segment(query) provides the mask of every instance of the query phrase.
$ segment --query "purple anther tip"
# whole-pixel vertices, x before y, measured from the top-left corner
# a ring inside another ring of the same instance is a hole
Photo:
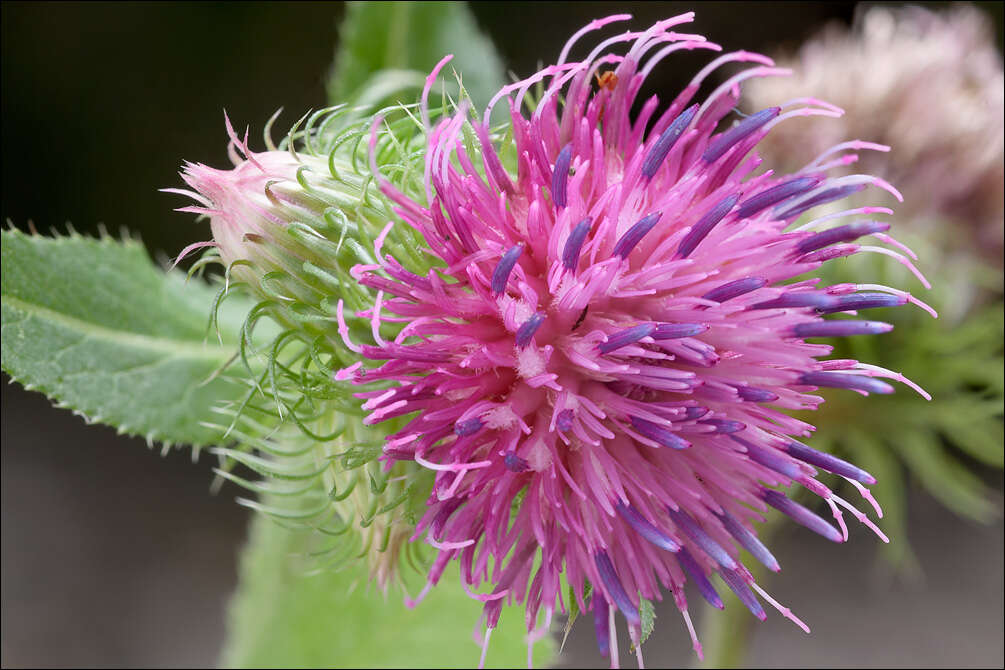
[[[630,416],[629,420],[633,428],[642,435],[666,447],[674,449],[685,449],[691,446],[690,442],[680,437],[669,429],[656,423],[633,416]]]
[[[780,567],[776,559],[758,538],[748,529],[740,523],[737,519],[724,510],[723,513],[717,515],[727,531],[735,538],[742,547],[746,549],[760,562],[774,572],[779,571]]]
[[[832,244],[853,241],[863,236],[885,231],[890,228],[890,224],[886,222],[874,221],[865,221],[835,227],[809,236],[798,243],[796,249],[798,253],[802,254],[821,249]]]
[[[594,590],[592,594],[591,600],[594,622],[595,634],[600,655],[606,658],[609,654],[609,606],[605,598],[598,590]]]
[[[725,549],[720,545],[689,515],[683,509],[677,510],[668,507],[667,511],[673,523],[713,560],[722,567],[728,569],[736,569],[738,565]]]
[[[612,255],[627,258],[630,253],[642,239],[656,224],[662,216],[662,212],[655,212],[647,215],[641,219],[625,232],[623,236],[616,242]]]
[[[893,325],[885,322],[857,320],[834,320],[798,324],[792,327],[792,333],[797,337],[843,337],[855,335],[874,335],[889,332],[893,329]]]
[[[524,249],[524,244],[521,242],[505,252],[496,266],[493,273],[491,281],[491,289],[494,294],[499,295],[504,292],[510,275]]]
[[[802,201],[793,203],[783,203],[774,209],[773,216],[779,219],[788,219],[793,218],[812,208],[846,197],[865,188],[864,183],[827,189]]]
[[[771,447],[762,446],[734,434],[729,436],[737,443],[745,447],[747,455],[752,461],[792,479],[798,479],[803,473],[799,466]]]
[[[907,298],[904,296],[878,292],[863,292],[836,296],[832,296],[831,304],[815,309],[820,314],[828,314],[842,311],[899,306],[907,304]]]
[[[611,561],[606,552],[600,551],[595,556],[595,564],[602,583],[611,599],[631,625],[639,625],[641,621],[638,610],[629,597],[619,579]]]
[[[733,194],[725,198],[715,205],[692,226],[690,231],[686,234],[679,244],[676,253],[677,258],[687,258],[709,233],[735,206],[739,198],[739,194]]]
[[[566,189],[572,157],[572,148],[571,144],[567,144],[560,152],[556,160],[552,177],[552,197],[554,202],[557,207],[565,207],[567,203],[567,194]]]
[[[572,428],[575,415],[574,409],[564,409],[559,412],[556,418],[556,426],[559,431],[566,432]]]
[[[737,386],[736,388],[739,396],[742,400],[746,401],[759,403],[764,402],[773,402],[777,400],[779,396],[775,393],[771,391],[754,387],[746,386]]]
[[[687,337],[691,337],[706,332],[709,328],[708,324],[692,323],[662,323],[657,326],[655,330],[651,335],[654,340],[660,340],[677,339]]]
[[[530,469],[530,467],[527,461],[513,452],[506,452],[504,456],[504,465],[510,472],[519,473],[524,472]]]
[[[653,144],[644,160],[641,172],[645,178],[651,179],[666,158],[669,152],[690,124],[701,105],[695,104],[681,112],[675,120],[664,130]]]
[[[587,216],[575,226],[567,239],[563,248],[562,259],[564,267],[569,270],[575,270],[578,264],[581,249],[591,228],[592,218]]]
[[[791,180],[765,190],[749,198],[741,203],[737,211],[737,218],[741,219],[750,217],[769,207],[789,198],[793,197],[819,185],[822,180],[818,177],[805,177]]]
[[[766,620],[767,616],[762,606],[737,571],[725,569],[718,571],[726,584],[737,596],[740,600],[756,618],[762,621]]]
[[[638,341],[645,337],[651,336],[657,329],[657,325],[652,323],[647,323],[631,327],[610,335],[606,341],[598,344],[597,347],[601,354],[606,354]]]
[[[767,123],[778,116],[780,107],[771,107],[752,114],[721,134],[711,143],[702,156],[703,160],[710,163],[717,160],[735,145],[755,132]]]
[[[483,421],[478,417],[474,417],[466,420],[455,423],[454,430],[455,434],[461,437],[471,435],[477,433],[484,425]]]
[[[539,312],[535,313],[525,322],[518,328],[515,338],[515,343],[517,347],[522,348],[528,345],[545,319],[545,315]]]
[[[767,285],[767,280],[760,277],[747,277],[728,282],[707,292],[701,298],[722,303],[750,292],[761,288]]]
[[[706,415],[710,411],[709,408],[700,406],[694,406],[685,408],[684,419],[687,420],[693,420],[698,419]]]
[[[648,521],[632,506],[619,503],[616,508],[619,513],[639,535],[656,546],[671,552],[676,552],[680,550],[680,545],[667,534]]]
[[[816,371],[802,374],[799,381],[800,384],[820,387],[841,388],[879,394],[891,394],[895,391],[892,386],[879,379],[869,376],[827,371]]]
[[[843,535],[829,523],[802,505],[791,500],[782,493],[771,489],[765,489],[761,495],[765,502],[774,507],[797,523],[834,542],[839,543],[844,541]]]
[[[695,584],[703,598],[711,605],[720,610],[724,608],[724,604],[715,589],[706,577],[703,571],[694,558],[686,548],[682,548],[677,554],[677,559],[681,566]]]
[[[804,462],[832,473],[870,485],[876,482],[875,478],[867,472],[850,463],[830,454],[819,451],[797,441],[793,440],[787,443],[784,448],[788,454]]]
[[[729,434],[742,431],[746,428],[745,424],[739,421],[723,419],[706,419],[698,422],[701,424],[712,426],[717,434]]]
[[[832,304],[834,297],[826,294],[814,291],[789,291],[776,298],[751,305],[749,309],[757,310],[787,308],[823,308]]]

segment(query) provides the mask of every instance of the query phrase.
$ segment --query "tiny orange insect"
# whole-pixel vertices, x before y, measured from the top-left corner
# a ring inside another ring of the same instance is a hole
[[[605,88],[608,90],[613,90],[618,82],[618,78],[614,71],[609,70],[596,74],[597,83],[600,88]]]

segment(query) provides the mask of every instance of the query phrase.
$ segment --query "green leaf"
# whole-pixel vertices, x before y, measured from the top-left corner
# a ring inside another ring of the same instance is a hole
[[[979,477],[951,455],[938,441],[936,436],[918,432],[905,432],[895,445],[902,457],[927,491],[958,515],[988,524],[996,515],[995,505],[987,498],[986,487]]]
[[[336,53],[334,67],[327,86],[330,104],[357,100],[367,84],[379,82],[381,86],[417,89],[421,87],[428,72],[447,54],[455,55],[449,66],[463,74],[463,85],[474,102],[482,107],[504,83],[503,65],[490,39],[482,33],[466,3],[460,2],[348,2],[346,6],[346,15],[339,31],[339,43]]]
[[[579,604],[571,583],[567,588],[567,599],[569,611],[565,625],[563,629],[563,635],[560,646],[560,651],[563,649],[573,626],[580,614]],[[592,592],[592,584],[588,581],[584,580],[583,595],[584,602],[588,603]]]
[[[639,611],[641,620],[641,627],[639,645],[645,643],[652,633],[654,629],[656,616],[653,603],[647,599],[641,598]]]
[[[77,235],[49,238],[8,230],[0,232],[2,243],[2,331],[0,357],[3,369],[28,389],[43,392],[59,406],[70,409],[92,421],[111,425],[123,432],[167,443],[212,444],[220,432],[200,425],[215,418],[210,407],[238,396],[242,388],[222,376],[213,376],[238,349],[232,338],[226,347],[206,327],[216,292],[199,280],[185,284],[184,275],[159,271],[138,241],[88,238]]]
[[[338,572],[327,570],[308,576],[293,558],[310,551],[312,538],[310,532],[286,530],[261,514],[253,518],[250,539],[241,560],[239,589],[230,607],[228,644],[222,658],[223,667],[475,667],[481,651],[472,640],[472,632],[479,619],[481,604],[462,592],[455,568],[449,568],[441,581],[415,609],[405,608],[401,592],[392,587],[386,597],[367,584],[365,564],[355,562]],[[504,608],[498,629],[493,632],[486,659],[486,667],[524,667],[527,654],[522,608]],[[535,667],[545,667],[554,657],[554,643],[548,635],[534,645]],[[414,595],[424,579],[412,573],[408,591]]]

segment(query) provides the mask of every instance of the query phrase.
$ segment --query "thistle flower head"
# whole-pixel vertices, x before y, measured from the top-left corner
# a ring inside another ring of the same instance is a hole
[[[773,570],[779,566],[752,530],[769,506],[836,543],[847,539],[842,507],[883,536],[870,519],[824,485],[821,470],[849,480],[868,498],[869,473],[803,443],[814,427],[786,413],[816,408],[823,387],[868,394],[894,391],[882,377],[904,380],[899,374],[852,360],[821,360],[831,349],[807,339],[882,334],[891,326],[866,319],[828,316],[916,300],[895,288],[852,284],[825,286],[805,276],[829,260],[864,250],[860,237],[888,241],[884,207],[859,208],[792,226],[804,213],[872,186],[900,197],[886,181],[867,175],[832,176],[830,171],[855,144],[839,144],[791,175],[763,168],[755,146],[777,125],[800,115],[839,116],[841,110],[812,98],[790,99],[745,117],[733,114],[744,80],[786,74],[763,56],[739,51],[714,58],[668,106],[653,96],[632,114],[637,95],[650,70],[676,50],[721,50],[702,37],[672,30],[693,17],[687,14],[603,40],[582,60],[569,60],[581,37],[628,16],[596,20],[572,37],[555,64],[500,91],[479,119],[464,104],[427,131],[424,198],[406,195],[381,177],[380,186],[406,227],[420,232],[438,268],[418,268],[391,252],[353,270],[361,285],[377,290],[369,342],[345,341],[369,362],[342,372],[360,385],[368,424],[396,421],[382,451],[386,464],[413,462],[435,473],[435,482],[415,534],[439,552],[429,571],[427,590],[455,560],[466,588],[484,604],[487,629],[495,628],[504,601],[523,604],[532,640],[557,610],[568,610],[563,579],[580,611],[594,611],[601,650],[617,658],[613,613],[618,610],[638,642],[641,603],[671,592],[693,635],[683,585],[690,579],[709,602],[723,606],[708,577],[716,572],[757,618],[766,616],[755,592],[801,626],[801,622],[758,587],[738,557],[741,546]],[[827,501],[838,528],[785,495],[796,483]],[[695,95],[713,71],[733,63],[753,63],[700,100]],[[489,127],[493,106],[506,105],[509,120],[502,130]],[[393,337],[385,330],[389,322],[406,324]]]

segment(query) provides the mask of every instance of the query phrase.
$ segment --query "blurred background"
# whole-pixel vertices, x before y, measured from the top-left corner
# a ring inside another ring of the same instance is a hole
[[[2,205],[0,215],[20,229],[97,231],[98,224],[139,234],[154,258],[170,258],[188,243],[208,238],[208,226],[171,211],[180,202],[156,189],[180,185],[177,171],[183,159],[227,166],[223,108],[239,128],[250,124],[253,148],[263,124],[280,105],[287,110],[276,125],[280,129],[325,103],[324,83],[344,9],[341,3],[2,3]],[[93,666],[205,666],[217,663],[227,602],[236,582],[236,555],[245,537],[247,512],[233,503],[233,488],[210,495],[211,461],[193,463],[185,450],[167,454],[51,407],[42,395],[26,392],[4,375],[2,389],[2,624],[0,654],[4,667]],[[813,627],[808,637],[776,615],[756,627],[748,663],[758,666],[1002,667],[1003,663],[1003,540],[1000,469],[971,464],[992,492],[996,518],[990,525],[963,521],[909,482],[910,536],[922,573],[908,581],[876,559],[878,541],[861,528],[852,528],[852,541],[839,547],[793,527],[780,532],[772,544],[785,572],[768,589]],[[693,8],[686,3],[478,3],[472,9],[512,71],[526,75],[557,55],[565,38],[593,18],[616,12],[632,12],[640,26]],[[791,51],[829,22],[850,25],[858,3],[702,3],[693,29],[732,49]],[[645,650],[651,666],[689,665],[691,646],[675,612],[659,612],[664,618]],[[686,53],[654,71],[653,92],[678,90],[706,60]],[[570,667],[596,663],[591,625],[575,626],[559,664]],[[1001,50],[1002,3],[979,4]]]

